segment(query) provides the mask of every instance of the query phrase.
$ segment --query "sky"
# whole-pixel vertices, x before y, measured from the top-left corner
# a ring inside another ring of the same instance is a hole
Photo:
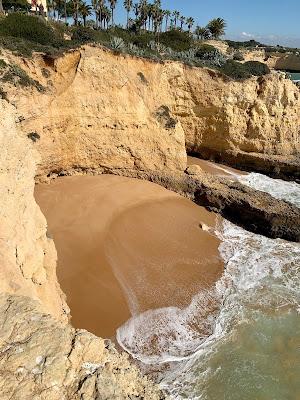
[[[248,40],[253,39],[266,44],[300,47],[300,0],[215,0],[211,1],[191,0],[162,0],[162,7],[165,9],[178,10],[185,16],[194,18],[197,24],[202,25],[206,25],[209,20],[216,17],[220,17],[225,19],[228,25],[227,29],[226,38],[234,40]],[[116,22],[125,23],[125,15],[123,7],[123,0],[118,0],[116,16]]]

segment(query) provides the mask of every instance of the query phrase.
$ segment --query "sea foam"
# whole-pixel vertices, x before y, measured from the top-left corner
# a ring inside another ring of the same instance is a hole
[[[279,239],[270,239],[263,236],[251,233],[225,220],[216,228],[215,234],[221,239],[219,250],[226,266],[222,277],[210,291],[205,290],[195,296],[189,306],[183,309],[173,307],[148,311],[131,319],[117,330],[118,343],[135,358],[146,364],[174,363],[163,376],[161,386],[167,390],[173,398],[185,398],[194,399],[207,398],[193,392],[197,381],[201,378],[204,383],[210,373],[209,369],[198,372],[198,365],[209,359],[217,351],[219,344],[224,342],[239,325],[249,318],[260,318],[265,312],[269,313],[278,310],[290,310],[300,312],[300,245]],[[284,199],[296,205],[300,204],[299,184],[270,179],[260,174],[250,174],[238,178],[241,182],[257,189],[266,191],[275,197]]]

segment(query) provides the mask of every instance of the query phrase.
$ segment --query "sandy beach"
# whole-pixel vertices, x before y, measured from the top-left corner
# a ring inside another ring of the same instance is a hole
[[[91,176],[63,177],[47,185],[37,185],[35,192],[36,199],[47,219],[49,232],[53,236],[58,253],[58,261],[57,274],[62,290],[66,293],[72,316],[72,323],[75,327],[87,329],[96,334],[106,337],[114,336],[116,329],[132,316],[148,310],[170,306],[185,307],[201,289],[211,287],[221,275],[223,271],[223,264],[218,252],[219,240],[206,231],[206,227],[216,225],[216,216],[187,200],[152,183],[121,177],[104,175],[95,177]]]
[[[188,165],[199,165],[204,172],[210,173],[214,175],[230,177],[234,179],[235,175],[247,175],[247,172],[239,170],[236,169],[222,164],[218,164],[207,160],[203,160],[195,157],[189,156],[188,157]]]

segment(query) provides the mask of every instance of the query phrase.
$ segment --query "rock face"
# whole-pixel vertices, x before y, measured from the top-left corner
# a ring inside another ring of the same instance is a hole
[[[269,57],[266,62],[270,68],[272,68],[280,70],[285,70],[289,71],[300,72],[300,55],[292,54],[285,54],[279,53]]]
[[[1,399],[121,399],[130,398],[159,399],[161,395],[154,385],[140,376],[124,357],[119,355],[102,340],[82,331],[76,331],[67,323],[68,309],[58,284],[55,270],[56,254],[53,242],[47,235],[46,222],[33,198],[34,179],[45,179],[49,175],[83,172],[98,173],[107,172],[149,179],[191,198],[196,202],[215,209],[233,220],[236,208],[243,225],[249,226],[250,217],[257,216],[257,228],[274,236],[298,240],[299,211],[286,203],[273,200],[267,195],[256,196],[255,191],[211,179],[196,168],[189,170],[194,174],[190,177],[183,173],[186,167],[186,148],[205,156],[224,157],[256,153],[265,157],[282,157],[289,167],[299,147],[299,91],[292,83],[275,74],[258,80],[253,78],[244,83],[230,81],[210,70],[190,68],[179,63],[169,62],[161,64],[111,53],[102,49],[87,46],[55,60],[39,54],[31,60],[23,60],[3,52],[8,62],[15,62],[47,88],[43,94],[31,89],[23,90],[7,87],[8,102],[0,100],[1,185],[0,256],[0,327],[1,374],[0,381]],[[167,178],[172,173],[177,179]]]
[[[156,387],[140,375],[137,369],[131,366],[126,355],[122,355],[117,352],[109,341],[105,341],[83,330],[75,330],[70,326],[56,320],[48,314],[43,314],[40,309],[40,304],[26,297],[11,295],[0,295],[0,325],[1,329],[0,342],[0,384],[1,400],[52,400],[131,399],[159,400],[164,398]]]
[[[81,52],[75,51],[55,61],[53,66],[48,67],[53,84],[52,89],[45,95],[21,98],[18,104],[18,110],[25,119],[22,123],[23,132],[36,132],[41,136],[35,145],[42,157],[39,170],[40,175],[46,175],[50,172],[58,172],[87,169],[106,169],[115,168],[120,169],[183,170],[186,164],[185,139],[181,124],[172,117],[171,111],[166,108],[166,99],[161,97],[160,78],[161,68],[159,64],[154,64],[141,60],[134,60],[116,56],[107,51],[87,46]],[[32,76],[39,78],[39,68],[47,68],[47,60],[40,59],[28,65]],[[156,82],[156,91],[150,90],[150,73],[152,78],[151,87]],[[159,113],[165,108],[163,119]]]
[[[185,169],[186,160],[184,141],[188,152],[196,153],[205,158],[211,158],[247,168],[259,168],[262,164],[271,173],[278,173],[278,161],[273,156],[280,156],[279,169],[282,175],[296,173],[299,162],[296,155],[299,150],[300,92],[296,85],[275,72],[265,77],[250,79],[244,82],[230,80],[216,72],[201,68],[192,68],[176,62],[156,63],[123,55],[117,55],[97,47],[85,46],[80,50],[72,52],[56,60],[38,56],[31,61],[17,59],[18,63],[35,79],[48,87],[45,94],[33,93],[9,97],[16,103],[18,111],[24,120],[21,124],[24,133],[38,132],[40,138],[35,145],[41,155],[39,174],[43,176],[52,173],[65,173],[71,170],[95,170],[106,171],[111,169],[164,170],[176,171]],[[168,121],[161,119],[161,110],[165,110]],[[260,154],[264,154],[264,160],[260,161]],[[285,165],[292,165],[287,171]]]
[[[41,301],[44,306],[44,310],[65,321],[68,310],[56,279],[56,252],[53,241],[46,236],[46,220],[34,200],[33,194],[34,186],[34,178],[36,170],[36,164],[39,157],[28,139],[22,138],[18,127],[16,109],[4,100],[0,100],[0,113],[1,117],[0,130],[0,142],[1,146],[0,159],[0,177],[1,181],[0,190],[1,205],[0,210],[0,260],[1,264],[0,273],[0,291],[15,294],[28,296]]]

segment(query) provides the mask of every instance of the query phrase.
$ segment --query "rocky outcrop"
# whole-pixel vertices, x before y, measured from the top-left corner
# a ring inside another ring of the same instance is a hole
[[[276,73],[256,79],[251,79],[243,83],[231,81],[221,85],[217,76],[208,86],[207,80],[196,75],[189,75],[189,106],[182,100],[182,107],[177,106],[175,113],[181,113],[181,123],[185,132],[187,150],[204,158],[227,162],[241,168],[250,166],[249,162],[245,162],[244,154],[247,154],[249,160],[256,157],[256,163],[253,163],[254,170],[260,159],[255,156],[263,153],[265,160],[270,160],[271,167],[266,172],[273,172],[276,164],[272,161],[274,156],[279,156],[287,164],[300,166],[296,156],[299,152],[299,127],[300,105],[300,93],[298,89],[291,81]],[[261,165],[265,165],[265,161],[261,161]],[[297,169],[292,170],[296,173]]]
[[[277,70],[295,72],[300,72],[300,55],[292,53],[285,52],[285,53],[275,51],[270,53],[265,48],[261,48],[245,49],[242,48],[238,51],[241,52],[245,61],[258,61],[267,64],[271,68]]]
[[[156,387],[146,378],[142,377],[138,370],[130,364],[127,355],[118,353],[109,341],[98,338],[83,330],[76,330],[62,322],[56,320],[48,314],[41,313],[40,304],[27,297],[12,295],[0,295],[0,325],[1,329],[0,342],[0,386],[1,400],[80,400],[103,399],[111,400],[132,399],[158,400],[165,398]]]
[[[284,201],[279,201],[275,199],[267,193],[254,190],[239,183],[223,178],[213,177],[208,174],[196,174],[194,183],[196,187],[193,196],[193,200],[196,204],[204,206],[208,209],[219,213],[227,219],[236,224],[254,233],[260,234],[272,238],[281,238],[289,241],[300,242],[300,210],[293,205]]]

